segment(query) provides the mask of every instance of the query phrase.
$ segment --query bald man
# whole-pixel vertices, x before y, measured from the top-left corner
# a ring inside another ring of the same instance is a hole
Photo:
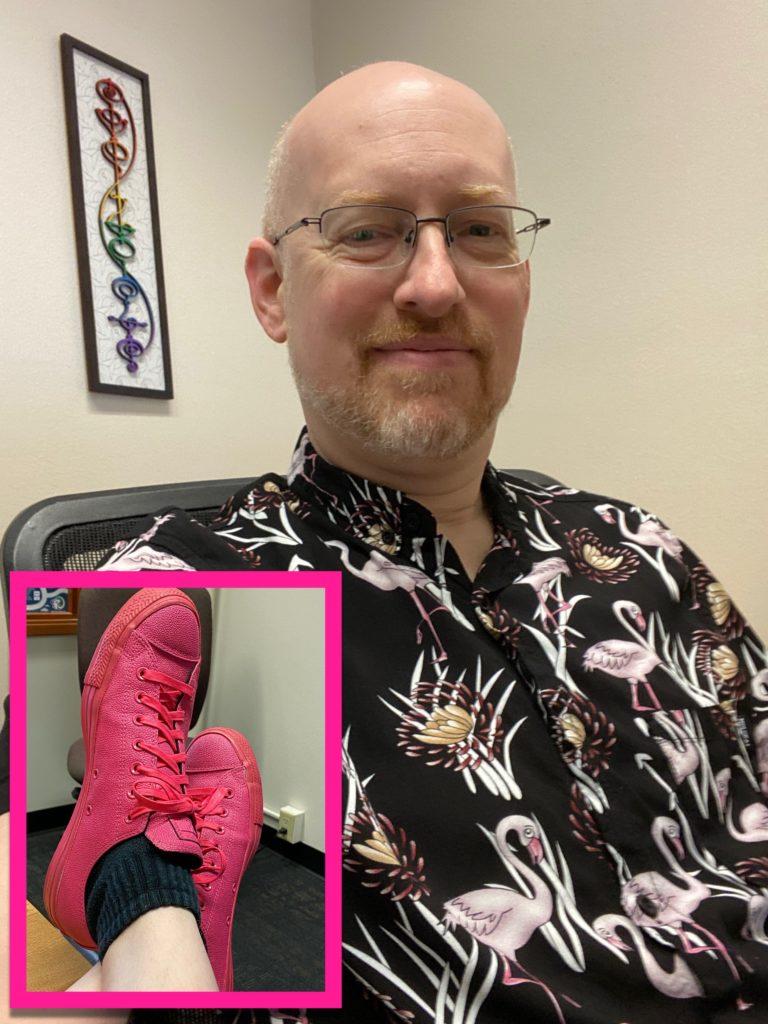
[[[479,1022],[656,1022],[666,1009],[682,1022],[766,1020],[768,838],[765,651],[707,567],[658,518],[623,501],[497,471],[488,461],[497,421],[513,387],[529,301],[532,241],[547,222],[520,199],[505,127],[483,98],[459,82],[413,64],[380,63],[351,72],[323,89],[285,128],[273,152],[263,234],[249,245],[246,270],[254,310],[268,337],[286,346],[306,420],[287,475],[265,474],[229,500],[210,531],[177,510],[163,510],[105,560],[104,568],[341,570],[344,602],[344,933],[347,994],[335,1019]]]

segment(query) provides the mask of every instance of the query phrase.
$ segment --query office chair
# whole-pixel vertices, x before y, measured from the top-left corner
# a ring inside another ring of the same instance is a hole
[[[4,600],[8,619],[9,575],[11,570],[93,570],[115,541],[131,536],[143,517],[164,506],[181,507],[207,526],[213,519],[226,498],[249,481],[244,479],[195,482],[59,496],[38,502],[18,514],[7,529],[2,545]],[[80,689],[92,654],[107,623],[134,590],[83,591],[79,609],[78,662]],[[192,726],[197,721],[206,696],[210,666],[212,628],[210,595],[204,589],[185,590],[196,605],[201,623],[203,659],[192,715]],[[79,784],[82,780],[85,763],[83,740],[78,737],[70,747],[67,759],[68,774]]]
[[[139,520],[161,508],[171,506],[184,509],[206,526],[212,521],[227,498],[250,482],[250,478],[231,479],[161,485],[58,496],[35,503],[17,515],[8,528],[2,541],[3,587],[7,613],[9,574],[11,570],[93,570],[116,541],[134,536]],[[527,482],[540,486],[560,486],[559,481],[539,472],[523,469],[505,471]]]

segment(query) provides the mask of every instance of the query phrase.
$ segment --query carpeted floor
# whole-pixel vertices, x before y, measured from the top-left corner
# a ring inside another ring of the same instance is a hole
[[[284,857],[270,848],[262,847],[255,855],[244,876],[240,887],[234,922],[233,953],[236,990],[247,991],[285,990],[294,991],[324,989],[324,880],[312,871]],[[28,898],[38,910],[45,914],[42,897],[44,876],[63,829],[36,832],[28,837]]]

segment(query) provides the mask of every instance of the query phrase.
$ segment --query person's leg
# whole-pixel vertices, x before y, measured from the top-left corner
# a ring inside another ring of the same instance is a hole
[[[66,991],[101,991],[101,976],[102,968],[99,961],[84,975],[70,986]]]
[[[11,1018],[9,1008],[9,953],[8,942],[9,934],[8,919],[9,897],[7,869],[2,869],[0,873],[0,1019],[11,1019],[16,1024],[40,1024],[41,1017],[39,1012],[28,1015],[21,1011],[15,1010]],[[68,1024],[125,1024],[129,1015],[125,1010],[109,1011],[99,1010],[91,1012],[85,1011],[77,1013],[67,1012],[58,1019]],[[9,854],[8,832],[9,822],[9,815],[3,813],[0,817],[0,863],[7,866]],[[46,1024],[57,1024],[56,1015],[45,1014]]]
[[[49,865],[43,891],[49,919],[66,935],[83,946],[98,949],[102,963],[101,990],[217,990],[199,928],[199,901],[190,869],[202,866],[203,856],[195,825],[195,807],[187,792],[185,745],[200,663],[200,626],[194,604],[178,590],[152,588],[138,591],[118,611],[101,636],[86,672],[82,699],[86,770],[75,810]]]
[[[170,991],[219,991],[194,915],[188,910],[169,906],[152,910],[133,921],[109,946],[102,961],[101,986],[103,991],[165,990]]]

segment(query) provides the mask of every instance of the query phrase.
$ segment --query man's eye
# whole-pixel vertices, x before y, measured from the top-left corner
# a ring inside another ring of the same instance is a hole
[[[376,240],[377,236],[377,231],[373,228],[367,227],[365,228],[360,228],[350,233],[347,237],[347,241],[358,242],[366,242]]]
[[[465,233],[474,237],[489,237],[494,233],[495,229],[492,225],[476,223],[468,226]]]
[[[346,244],[359,246],[379,243],[387,241],[393,237],[392,232],[374,225],[367,225],[355,228],[344,233],[339,240],[341,244]]]

